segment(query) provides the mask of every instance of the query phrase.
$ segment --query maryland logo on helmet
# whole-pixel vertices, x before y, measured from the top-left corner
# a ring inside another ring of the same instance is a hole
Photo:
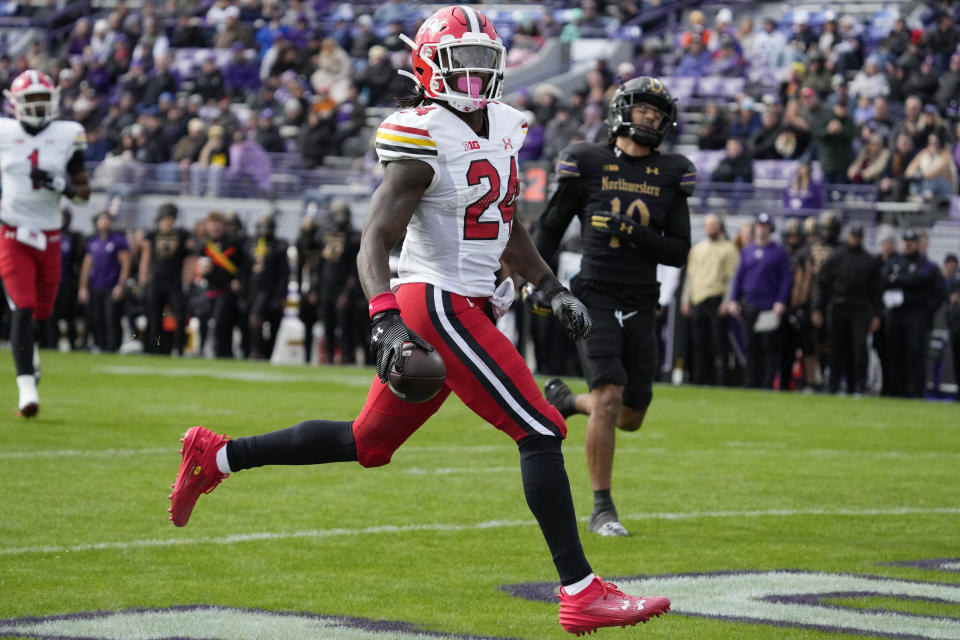
[[[399,37],[412,48],[412,73],[402,70],[398,72],[412,79],[429,99],[447,102],[452,108],[465,113],[484,108],[488,102],[499,99],[502,92],[506,53],[505,48],[492,22],[482,13],[467,5],[447,6],[437,11],[422,24],[414,40],[404,35]]]
[[[19,74],[13,81],[9,90],[4,90],[4,96],[9,99],[13,107],[15,116],[22,124],[39,129],[58,117],[59,99],[59,90],[49,76],[36,70],[30,69]]]

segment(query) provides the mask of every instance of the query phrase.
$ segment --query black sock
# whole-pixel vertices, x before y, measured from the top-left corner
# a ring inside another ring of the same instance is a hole
[[[304,465],[357,460],[357,449],[352,430],[352,421],[346,422],[319,420],[309,420],[291,427],[265,434],[231,440],[227,446],[227,457],[231,472],[268,465]]]
[[[594,512],[605,511],[616,511],[611,496],[611,489],[603,490],[594,491]]]
[[[34,348],[32,309],[17,309],[11,313],[10,339],[17,375],[34,375],[33,358],[33,346]]]
[[[561,441],[558,437],[540,436],[526,436],[518,442],[524,492],[529,508],[536,518],[552,555],[562,586],[570,585],[590,575],[592,571],[586,559],[579,537],[575,512],[561,450]]]

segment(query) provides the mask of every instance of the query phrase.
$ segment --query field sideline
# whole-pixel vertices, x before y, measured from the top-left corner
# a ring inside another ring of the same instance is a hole
[[[28,421],[15,417],[16,391],[10,354],[0,356],[0,487],[5,498],[0,523],[0,638],[222,639],[468,637],[542,639],[568,638],[556,621],[557,606],[546,601],[556,573],[524,500],[515,445],[452,398],[382,469],[364,470],[355,464],[260,469],[241,472],[199,502],[189,526],[178,530],[167,521],[168,493],[179,464],[178,439],[186,428],[198,423],[239,437],[313,418],[348,419],[359,411],[372,375],[371,369],[282,367],[253,363],[44,352],[40,418]],[[585,417],[571,417],[565,455],[587,554],[597,572],[636,593],[651,584],[673,599],[676,611],[639,628],[600,630],[600,638],[814,640],[878,637],[960,639],[960,408],[953,404],[658,386],[643,430],[618,436],[614,496],[631,538],[605,539],[585,533],[591,498],[583,450]],[[122,616],[45,617],[136,610]],[[305,614],[266,618],[260,610]]]

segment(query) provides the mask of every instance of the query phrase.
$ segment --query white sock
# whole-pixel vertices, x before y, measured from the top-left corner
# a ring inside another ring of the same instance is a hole
[[[593,572],[586,577],[576,583],[562,587],[568,595],[576,595],[588,587],[596,576]]]
[[[230,474],[231,470],[229,466],[226,449],[227,445],[225,444],[219,448],[216,454],[216,461],[219,471],[224,474]]]

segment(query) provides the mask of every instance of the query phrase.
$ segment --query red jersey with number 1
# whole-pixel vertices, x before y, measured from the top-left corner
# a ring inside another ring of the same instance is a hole
[[[53,230],[61,228],[61,217],[59,208],[60,194],[34,183],[30,177],[32,167],[39,167],[54,176],[60,176],[68,181],[67,166],[74,154],[87,148],[84,128],[78,122],[53,120],[34,136],[26,132],[18,120],[10,118],[0,118],[0,171],[2,175],[2,199],[0,203],[0,220],[8,225],[16,227],[26,227],[36,230]]]
[[[398,277],[391,284],[420,282],[432,284],[443,290],[470,297],[487,297],[493,294],[500,257],[509,238],[519,186],[516,156],[524,141],[527,125],[522,112],[501,103],[493,102],[486,106],[489,123],[487,137],[481,137],[456,115],[444,107],[434,104],[395,112],[382,123],[377,131],[376,148],[382,164],[397,160],[422,160],[433,168],[434,176],[408,226],[399,264]]]

